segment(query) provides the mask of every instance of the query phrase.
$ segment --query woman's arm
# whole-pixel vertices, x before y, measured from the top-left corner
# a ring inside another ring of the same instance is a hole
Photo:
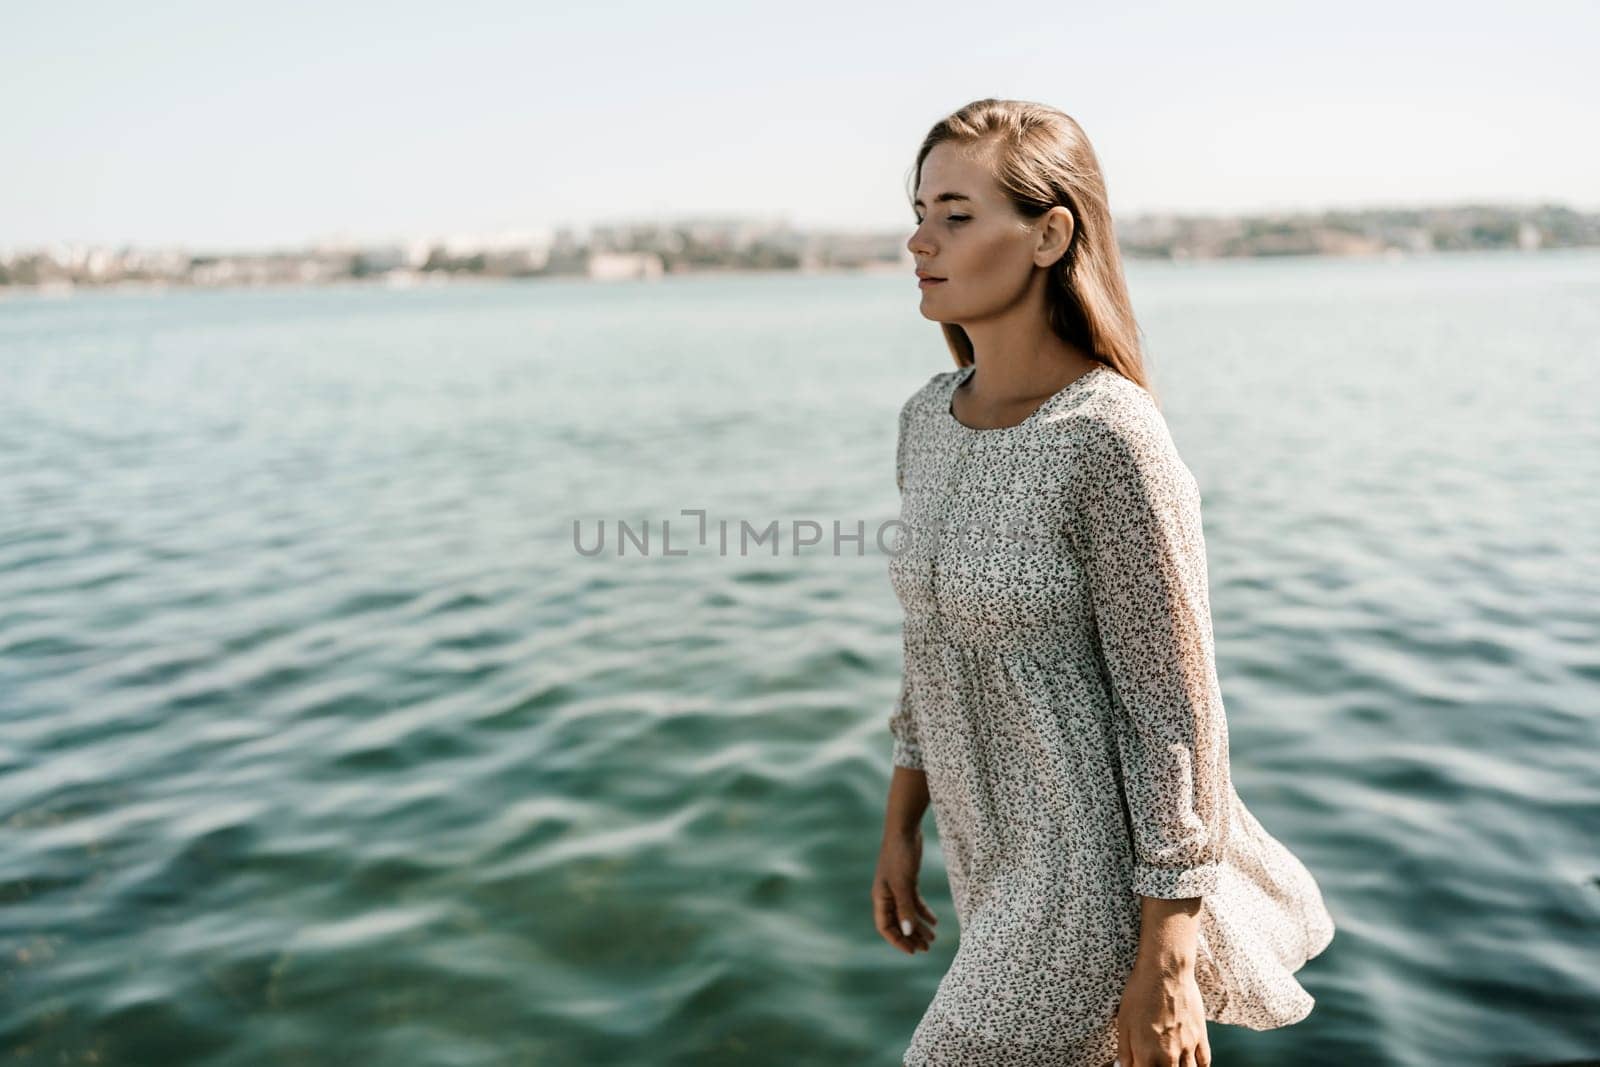
[[[1141,931],[1136,966],[1148,966],[1163,974],[1179,975],[1193,972],[1197,958],[1198,918],[1201,902],[1199,897],[1172,899],[1141,896]]]
[[[929,804],[929,796],[925,772],[898,764],[893,771],[886,808],[883,830],[884,835],[912,836],[920,832],[923,819]]]
[[[873,880],[872,897],[876,927],[884,938],[908,953],[930,950],[938,918],[917,890],[922,853],[921,824],[930,800],[907,676],[902,668],[900,687],[887,723],[892,736],[893,773],[887,802],[877,870]],[[905,444],[911,401],[907,401],[900,410],[896,447],[895,476],[896,487],[903,495],[906,457]]]
[[[1132,825],[1134,858],[1133,893],[1173,901],[1215,892],[1229,829],[1231,787],[1226,719],[1215,664],[1199,492],[1152,400],[1089,422],[1081,454],[1075,456],[1070,530],[1088,582],[1102,656],[1117,717],[1116,738],[1125,799]]]
[[[1231,788],[1226,720],[1216,673],[1198,488],[1153,403],[1134,406],[1092,422],[1074,468],[1070,530],[1088,582],[1100,647],[1117,716],[1116,733],[1123,792],[1132,826],[1133,872],[1131,890],[1140,897],[1141,923],[1137,955],[1117,1012],[1118,1058],[1124,1067],[1182,1063],[1208,1067],[1211,1059],[1204,1006],[1195,977],[1201,897],[1217,888],[1229,827]]]
[[[931,950],[937,917],[921,896],[918,886],[922,853],[921,823],[930,800],[924,770],[897,765],[893,771],[872,894],[875,924],[881,936],[908,954]]]
[[[1176,899],[1141,897],[1141,934],[1138,954],[1117,1011],[1116,1022],[1119,1063],[1125,1067],[1148,1067],[1160,1064],[1211,1067],[1212,1058],[1206,1026],[1206,1008],[1195,978],[1195,949],[1200,898]]]

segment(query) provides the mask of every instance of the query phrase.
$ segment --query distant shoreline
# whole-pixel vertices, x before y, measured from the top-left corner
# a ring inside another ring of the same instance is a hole
[[[783,221],[727,217],[599,225],[581,234],[569,227],[536,234],[510,231],[474,237],[363,242],[346,239],[314,242],[299,248],[198,252],[182,246],[116,248],[70,243],[0,253],[0,291],[55,295],[85,289],[133,287],[139,291],[379,284],[396,288],[427,288],[463,279],[513,281],[554,278],[600,281],[646,280],[689,275],[765,274],[909,273],[914,263],[905,245],[909,230],[848,231],[796,228]],[[1600,215],[1553,203],[1526,205],[1464,204],[1228,216],[1145,214],[1115,220],[1117,245],[1127,261],[1206,262],[1271,258],[1406,258],[1460,251],[1526,251],[1600,246]]]
[[[344,276],[319,279],[278,278],[268,280],[202,283],[183,280],[122,279],[100,282],[57,281],[40,284],[0,284],[0,304],[10,299],[43,298],[64,299],[80,295],[104,293],[124,295],[214,292],[279,291],[341,289],[411,291],[479,285],[511,286],[552,282],[576,282],[591,285],[657,283],[672,280],[776,276],[800,277],[900,275],[911,270],[910,262],[903,264],[872,263],[867,265],[805,268],[761,267],[682,270],[648,276],[596,277],[579,273],[550,273],[510,275],[457,271],[435,271],[402,276],[392,272],[362,277]],[[1125,263],[1162,264],[1178,267],[1266,261],[1361,260],[1394,262],[1452,258],[1464,254],[1499,254],[1525,256],[1592,250],[1600,244],[1538,248],[1471,248],[1415,252],[1392,249],[1364,252],[1334,253],[1316,252],[1204,257],[1181,257],[1124,255]]]

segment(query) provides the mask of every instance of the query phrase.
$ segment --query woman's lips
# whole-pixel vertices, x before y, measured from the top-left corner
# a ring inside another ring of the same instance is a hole
[[[923,278],[919,280],[919,288],[928,288],[943,283],[946,279],[940,278]]]

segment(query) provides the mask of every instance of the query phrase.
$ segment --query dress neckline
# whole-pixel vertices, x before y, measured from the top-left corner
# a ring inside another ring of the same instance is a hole
[[[957,418],[953,410],[953,394],[976,370],[976,363],[971,363],[960,370],[947,394],[944,409],[946,420],[965,434],[976,436],[1002,434],[1022,429],[1029,425],[1063,397],[1091,378],[1103,372],[1116,373],[1108,365],[1099,363],[1047,398],[1026,417],[1018,423],[1008,426],[981,428],[968,426]]]

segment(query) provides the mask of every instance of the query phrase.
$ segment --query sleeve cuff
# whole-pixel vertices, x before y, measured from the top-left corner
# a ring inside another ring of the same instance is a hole
[[[1157,867],[1139,864],[1135,866],[1132,887],[1134,893],[1144,896],[1166,899],[1180,899],[1207,895],[1216,892],[1221,865],[1214,862],[1186,868]]]
[[[920,745],[896,737],[893,742],[892,759],[893,765],[916,769],[923,769],[923,759]]]

